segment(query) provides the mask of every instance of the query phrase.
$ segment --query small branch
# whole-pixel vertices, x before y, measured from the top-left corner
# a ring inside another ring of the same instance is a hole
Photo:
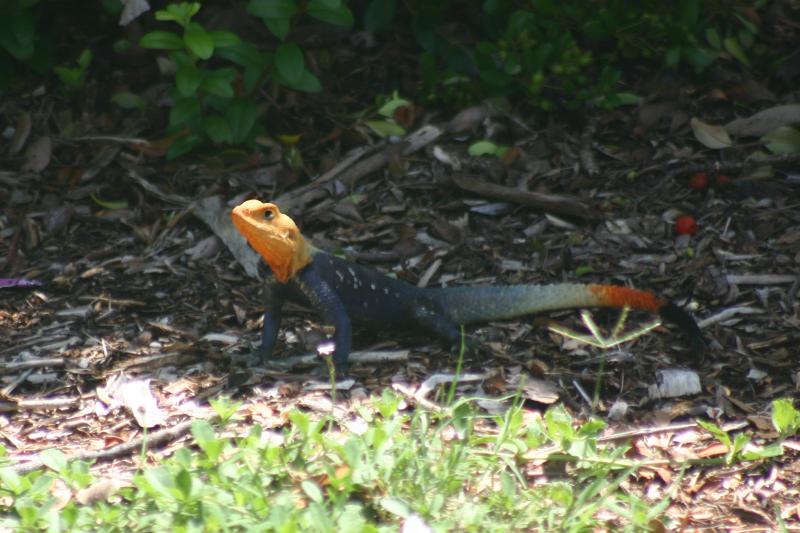
[[[408,156],[436,141],[445,131],[433,125],[427,125],[406,137],[402,142],[394,144],[380,144],[374,147],[367,147],[351,155],[322,176],[306,186],[294,189],[278,197],[274,202],[279,205],[282,211],[288,211],[299,205],[305,205],[330,195],[323,187],[333,180],[341,181],[347,188],[351,187],[361,178],[384,167],[394,158],[398,156]]]
[[[479,179],[456,173],[451,176],[456,185],[463,189],[486,197],[493,198],[512,203],[527,205],[548,212],[563,215],[567,215],[585,219],[597,219],[596,211],[592,209],[587,205],[574,197],[565,195],[540,193],[522,190],[495,184]]]
[[[77,452],[67,458],[68,461],[81,460],[87,461],[96,460],[106,460],[128,455],[140,451],[143,445],[149,450],[164,443],[176,440],[188,433],[194,420],[188,420],[175,426],[141,436],[133,440],[107,449],[96,451]],[[15,466],[14,470],[19,474],[25,474],[42,467],[44,462],[38,457],[33,457],[30,461]]]
[[[679,163],[671,165],[669,162],[650,166],[639,171],[640,176],[649,173],[666,170],[669,176],[672,177],[691,175],[698,172],[714,171],[718,173],[738,173],[755,167],[772,165],[777,166],[796,163],[800,160],[800,154],[784,154],[786,155],[771,156],[756,160],[728,161],[720,161],[712,163],[705,162],[695,163]]]

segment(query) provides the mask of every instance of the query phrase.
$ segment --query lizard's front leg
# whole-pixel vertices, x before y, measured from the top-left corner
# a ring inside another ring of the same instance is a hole
[[[265,284],[264,291],[265,303],[261,345],[257,352],[262,364],[272,357],[272,352],[276,343],[279,329],[282,319],[282,313],[283,305],[285,300],[282,288],[275,282]]]
[[[334,347],[333,360],[337,375],[341,377],[347,375],[348,365],[348,358],[352,345],[352,331],[351,320],[343,303],[332,287],[317,274],[313,263],[298,273],[295,279],[300,289],[325,322],[333,325],[335,329],[334,338]]]

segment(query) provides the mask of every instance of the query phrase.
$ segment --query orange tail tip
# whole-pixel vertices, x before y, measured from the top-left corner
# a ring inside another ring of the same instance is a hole
[[[601,303],[599,305],[617,308],[628,307],[635,309],[646,310],[658,315],[660,309],[664,306],[665,302],[648,292],[625,287],[609,285],[589,285],[589,289],[598,299]]]

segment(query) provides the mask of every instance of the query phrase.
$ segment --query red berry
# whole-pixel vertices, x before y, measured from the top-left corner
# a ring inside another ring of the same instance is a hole
[[[706,172],[698,172],[693,175],[690,179],[689,186],[694,190],[698,191],[702,191],[708,188],[709,182],[708,176]]]
[[[675,224],[675,229],[676,233],[683,235],[693,235],[697,233],[698,227],[696,221],[693,216],[689,215],[681,215],[676,219]]]
[[[730,176],[720,174],[716,176],[715,181],[717,186],[725,186],[729,184],[731,180]]]

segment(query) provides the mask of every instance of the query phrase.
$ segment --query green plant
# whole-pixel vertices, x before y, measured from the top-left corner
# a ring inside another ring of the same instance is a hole
[[[698,424],[709,432],[729,449],[725,459],[726,464],[731,464],[735,461],[750,460],[756,460],[780,456],[784,451],[779,441],[762,447],[754,446],[751,438],[747,434],[739,433],[732,440],[728,433],[714,423],[698,420]],[[791,400],[787,399],[779,399],[772,402],[772,421],[774,428],[779,432],[781,440],[791,437],[800,432],[800,413],[795,408]]]
[[[25,61],[32,57],[35,49],[36,27],[36,20],[32,8],[37,4],[39,0],[8,0],[0,4],[0,46],[18,61]]]
[[[88,49],[84,49],[76,61],[76,66],[71,66],[61,65],[54,68],[55,73],[57,74],[67,92],[75,92],[84,88],[86,73],[92,60],[92,52]]]
[[[42,67],[43,61],[36,57],[37,47],[36,15],[35,8],[40,0],[5,0],[0,3],[0,87],[6,86],[10,82],[12,72],[17,65],[30,63],[34,67]]]
[[[182,28],[182,34],[159,30],[145,34],[139,43],[146,48],[169,50],[169,57],[175,69],[175,87],[172,92],[173,104],[169,118],[169,126],[173,133],[180,132],[184,134],[173,143],[167,154],[167,158],[175,158],[206,142],[240,144],[249,138],[255,125],[257,108],[252,98],[236,96],[233,84],[238,74],[236,69],[231,67],[213,68],[206,62],[221,50],[242,44],[240,39],[233,33],[225,31],[208,31],[192,19],[200,10],[200,3],[169,4],[166,9],[157,11],[155,15],[157,20],[174,22]]]
[[[294,0],[251,0],[247,7],[248,12],[262,19],[267,28],[282,41],[273,53],[262,51],[229,31],[210,31],[194,20],[201,7],[200,3],[188,2],[170,4],[155,14],[157,20],[176,23],[182,29],[182,33],[161,30],[153,31],[143,36],[140,43],[143,47],[169,51],[169,57],[175,69],[175,88],[172,92],[173,105],[169,118],[170,132],[182,134],[169,149],[166,157],[175,158],[205,143],[237,145],[250,143],[260,129],[257,120],[259,109],[256,93],[268,79],[291,89],[316,93],[322,89],[318,78],[306,68],[304,54],[297,44],[285,41],[293,20],[300,14],[300,9]],[[352,26],[352,14],[343,2],[332,0],[312,0],[305,7],[305,13],[324,22]],[[229,66],[213,67],[221,61],[227,62]]]
[[[490,96],[520,96],[545,111],[560,106],[575,108],[589,104],[602,107],[613,107],[638,101],[636,95],[624,90],[623,80],[629,65],[660,62],[672,68],[688,65],[700,72],[719,60],[734,60],[749,68],[752,64],[751,56],[765,53],[757,44],[756,10],[763,6],[764,0],[748,7],[741,7],[731,1],[708,3],[701,0],[681,0],[675,3],[648,1],[607,0],[596,2],[558,2],[551,0],[524,3],[499,0],[457,2],[450,0],[418,0],[406,4],[415,38],[423,49],[420,65],[424,88],[430,99],[463,105],[475,99]],[[398,12],[395,1],[372,0],[365,11],[364,25],[374,31],[389,29]]]
[[[282,42],[275,51],[275,69],[273,74],[277,82],[292,89],[308,92],[317,92],[321,90],[321,82],[306,68],[303,53],[299,46],[286,40],[292,22],[301,12],[301,7],[296,0],[250,0],[247,7],[248,12],[260,18],[269,30]],[[310,0],[304,7],[305,13],[319,21],[350,28],[354,21],[352,13],[342,0]]]

